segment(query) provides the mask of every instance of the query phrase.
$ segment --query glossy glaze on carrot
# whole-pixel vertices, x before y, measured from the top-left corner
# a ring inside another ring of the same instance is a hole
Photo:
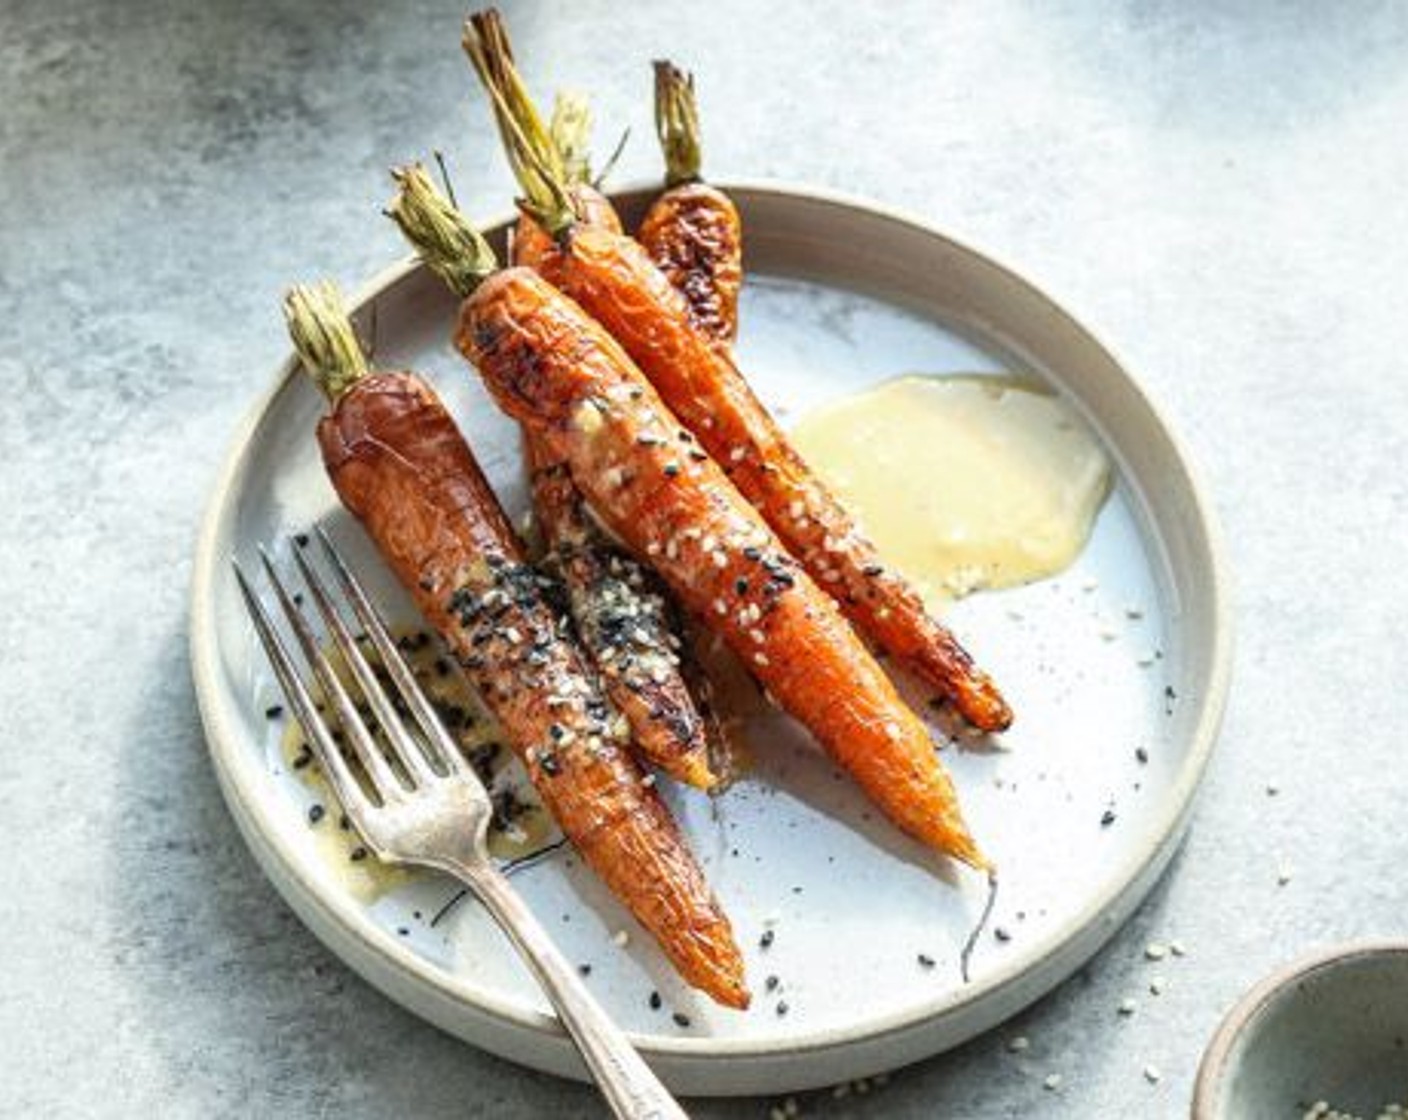
[[[742,224],[733,200],[701,178],[701,148],[693,77],[665,60],[655,62],[655,124],[666,164],[665,189],[650,205],[636,233],[637,240],[670,283],[683,296],[696,328],[719,344],[732,345],[737,335],[738,302],[742,281]]]
[[[547,441],[528,428],[530,482],[535,512],[549,551],[545,564],[558,572],[567,591],[572,618],[583,647],[594,661],[610,700],[630,723],[634,747],[640,756],[686,784],[707,790],[717,783],[709,758],[719,750],[709,739],[714,727],[698,709],[682,670],[683,651],[679,624],[663,586],[636,558],[610,543],[588,514],[582,494],[572,480],[568,464],[550,452]]]
[[[414,373],[368,371],[341,384],[316,433],[328,473],[343,504],[362,522],[381,554],[451,650],[504,730],[550,813],[596,873],[657,940],[685,979],[728,1006],[746,1007],[742,962],[726,919],[662,801],[628,751],[625,719],[611,707],[575,645],[559,631],[548,593],[550,581],[527,563],[522,548],[464,439],[434,391]]]
[[[729,349],[695,327],[688,304],[635,239],[579,221],[555,169],[545,127],[541,124],[516,72],[502,27],[493,12],[472,16],[464,45],[491,98],[510,162],[526,196],[519,204],[551,235],[551,247],[535,255],[535,268],[614,336],[685,426],[690,429],[813,577],[880,649],[902,662],[943,694],[967,721],[985,731],[1001,731],[1010,725],[1013,713],[992,680],[978,668],[954,635],[927,611],[919,594],[897,570],[884,563],[847,511],[800,458],[735,364]]]
[[[954,790],[925,728],[841,615],[685,426],[680,423],[616,341],[577,305],[529,269],[515,268],[489,278],[462,304],[456,341],[507,413],[536,430],[553,454],[569,462],[573,479],[611,529],[654,565],[679,598],[725,640],[780,705],[800,721],[894,822],[917,838],[978,868],[990,869],[963,821]]]

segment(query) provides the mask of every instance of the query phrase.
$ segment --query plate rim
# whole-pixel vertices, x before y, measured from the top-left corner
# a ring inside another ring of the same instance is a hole
[[[1165,415],[1100,334],[1076,318],[1041,287],[1001,261],[907,211],[835,190],[773,179],[738,178],[715,183],[724,191],[787,202],[818,203],[890,222],[921,238],[936,240],[998,272],[1003,281],[1027,290],[1108,360],[1140,405],[1155,419],[1179,467],[1206,555],[1205,592],[1211,639],[1207,653],[1207,685],[1187,741],[1187,755],[1160,804],[1155,827],[1098,891],[1061,927],[1056,939],[1013,954],[988,976],[866,1021],[866,1026],[827,1027],[781,1039],[629,1034],[646,1056],[697,1061],[817,1058],[852,1045],[874,1045],[989,1003],[1016,1002],[972,1038],[1051,990],[1094,954],[1119,927],[1164,868],[1183,835],[1222,723],[1232,672],[1233,625],[1223,533],[1197,467]],[[227,725],[220,701],[218,644],[214,629],[216,571],[231,558],[219,553],[222,519],[262,419],[299,370],[292,354],[278,366],[271,384],[257,396],[236,428],[209,493],[198,536],[191,578],[188,645],[198,709],[223,797],[263,871],[312,931],[361,975],[399,1003],[455,1034],[466,1035],[405,993],[393,990],[393,976],[371,974],[378,956],[417,984],[500,1026],[549,1045],[570,1046],[555,1016],[505,1003],[434,966],[390,934],[357,919],[358,910],[345,895],[328,897],[319,880],[296,860],[277,852],[281,830],[261,797],[249,797],[238,769],[235,729]],[[382,269],[356,288],[349,302],[355,310],[424,266],[409,256]],[[1016,992],[1043,963],[1075,957],[1025,995]],[[633,181],[610,193],[613,198],[659,190],[658,183]],[[510,212],[480,226],[494,232],[516,219]],[[1121,910],[1118,920],[1101,929],[1101,917]],[[368,956],[348,961],[347,949],[363,949]],[[323,929],[318,918],[326,918],[340,929]],[[475,1037],[474,1042],[492,1051],[493,1043]]]

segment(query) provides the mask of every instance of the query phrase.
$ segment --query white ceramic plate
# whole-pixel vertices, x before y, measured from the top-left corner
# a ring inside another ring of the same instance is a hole
[[[693,791],[668,794],[743,944],[756,1003],[747,1014],[718,1009],[681,986],[643,934],[618,948],[611,935],[633,926],[620,907],[564,852],[516,875],[516,883],[572,960],[592,965],[589,983],[677,1092],[748,1095],[821,1086],[907,1064],[974,1037],[1045,993],[1091,956],[1147,893],[1176,847],[1214,740],[1228,682],[1229,630],[1213,529],[1189,467],[1154,408],[1107,350],[1037,289],[987,258],[912,220],[835,196],[772,186],[730,187],[745,217],[749,277],[741,310],[740,363],[785,422],[805,409],[902,372],[1019,371],[1042,379],[1090,420],[1116,464],[1116,487],[1078,564],[1059,578],[1017,590],[976,595],[953,608],[949,621],[1004,688],[1019,717],[1000,750],[946,750],[972,827],[1003,870],[994,921],[1011,939],[981,938],[969,983],[960,981],[958,952],[984,901],[984,887],[888,827],[788,721],[774,716],[749,728],[758,765],[714,807]],[[427,920],[454,888],[431,875],[370,901],[358,896],[309,835],[306,788],[283,767],[265,708],[278,697],[232,582],[229,560],[325,519],[364,571],[382,572],[360,529],[341,513],[319,462],[312,431],[323,401],[288,363],[238,436],[210,504],[195,568],[191,643],[196,685],[214,762],[232,812],[268,875],[309,926],[372,984],[446,1030],[518,1062],[576,1077],[581,1068],[528,975],[476,905],[464,903],[433,928]],[[511,514],[526,509],[515,433],[447,342],[453,304],[434,278],[410,264],[383,275],[361,295],[361,322],[376,301],[378,365],[416,367],[440,386]],[[639,190],[620,197],[628,221],[649,194]],[[382,578],[387,600],[406,612],[406,601]],[[279,330],[274,307],[260,330]]]

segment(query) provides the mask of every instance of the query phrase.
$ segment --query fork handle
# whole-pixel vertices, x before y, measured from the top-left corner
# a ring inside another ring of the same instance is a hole
[[[688,1120],[687,1114],[646,1064],[627,1037],[595,999],[506,878],[494,867],[479,864],[461,863],[452,869],[467,884],[506,933],[537,977],[616,1117],[626,1120]]]

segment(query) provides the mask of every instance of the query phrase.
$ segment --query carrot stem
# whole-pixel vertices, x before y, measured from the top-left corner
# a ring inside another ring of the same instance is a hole
[[[538,113],[517,70],[506,31],[496,10],[488,9],[471,15],[464,28],[462,45],[488,94],[511,167],[525,195],[518,204],[554,238],[561,237],[574,223],[576,218],[562,163],[549,129]]]
[[[335,284],[327,281],[314,285],[296,285],[287,292],[282,303],[290,337],[306,371],[331,402],[335,402],[357,381],[369,372],[369,365],[351,322],[341,295]]]
[[[423,259],[459,297],[465,298],[499,268],[495,252],[474,227],[436,187],[422,165],[414,164],[391,171],[398,189],[386,211],[416,248]]]
[[[658,60],[654,63],[655,81],[655,119],[657,133],[666,164],[666,188],[700,180],[701,154],[698,117],[693,75],[680,69],[668,60]]]
[[[569,186],[590,182],[589,139],[593,121],[589,102],[585,96],[574,91],[560,91],[556,94],[549,125],[550,139],[558,154],[565,183]]]

